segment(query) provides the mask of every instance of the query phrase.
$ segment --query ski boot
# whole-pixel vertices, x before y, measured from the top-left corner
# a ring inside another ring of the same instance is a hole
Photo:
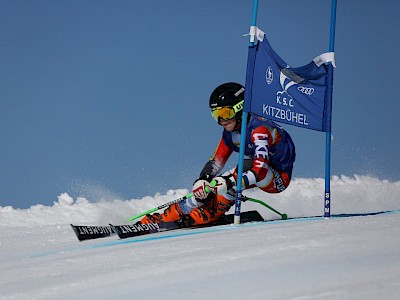
[[[147,214],[143,219],[139,221],[142,224],[156,223],[165,222],[170,222],[179,221],[183,216],[184,215],[180,208],[178,203],[175,203],[171,205],[161,214],[157,213],[151,214]]]
[[[189,213],[187,222],[191,222],[188,224],[191,226],[202,225],[215,222],[230,209],[231,206],[235,204],[235,201],[226,199],[223,195],[216,195],[213,199],[201,206],[194,209]]]

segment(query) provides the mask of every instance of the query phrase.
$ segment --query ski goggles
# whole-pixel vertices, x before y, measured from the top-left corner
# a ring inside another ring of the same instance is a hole
[[[243,107],[244,100],[241,101],[233,106],[226,106],[213,108],[211,109],[211,113],[214,119],[218,122],[222,119],[223,120],[229,120],[235,117],[237,113],[241,111]]]

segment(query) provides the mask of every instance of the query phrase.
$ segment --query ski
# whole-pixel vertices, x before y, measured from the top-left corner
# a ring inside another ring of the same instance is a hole
[[[227,214],[229,215],[224,215],[216,222],[199,226],[186,227],[177,222],[168,222],[144,224],[137,223],[135,224],[118,225],[100,226],[81,226],[70,224],[79,241],[108,237],[117,234],[119,238],[123,239],[138,236],[161,232],[182,229],[190,229],[204,227],[233,224],[234,220],[234,214]],[[260,222],[264,221],[261,215],[256,211],[241,212],[241,223],[254,222]]]
[[[79,226],[71,224],[70,224],[73,230],[79,241],[80,241],[99,238],[108,237],[115,234],[113,227],[109,226]]]
[[[174,230],[184,228],[178,224],[174,222],[162,222],[160,223],[154,223],[144,224],[136,223],[138,224],[118,225],[114,225],[110,224],[110,225],[116,233],[118,237],[122,239],[139,236],[166,231]]]
[[[179,229],[191,229],[216,226],[223,225],[233,224],[234,220],[234,214],[230,214],[228,215],[224,215],[214,223],[196,226],[191,226],[187,227],[177,222],[167,222],[144,224],[120,225],[110,225],[121,239],[155,233],[169,231]],[[241,213],[241,222],[243,223],[264,221],[261,215],[256,211],[250,211]]]

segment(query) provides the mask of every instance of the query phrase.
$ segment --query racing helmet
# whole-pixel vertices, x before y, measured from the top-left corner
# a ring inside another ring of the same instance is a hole
[[[220,120],[229,120],[235,118],[238,120],[241,118],[241,113],[243,108],[244,100],[244,87],[240,84],[232,82],[228,82],[223,84],[219,86],[211,93],[209,105],[213,117],[219,124]]]

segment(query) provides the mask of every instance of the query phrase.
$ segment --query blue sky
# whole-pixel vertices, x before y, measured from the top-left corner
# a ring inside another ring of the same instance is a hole
[[[164,1],[52,1],[8,1],[0,0],[0,206],[28,207],[34,204],[52,204],[60,193],[67,192],[74,196],[84,196],[93,201],[110,198],[131,199],[165,192],[170,189],[189,188],[216,147],[222,131],[212,118],[208,108],[209,95],[216,86],[227,81],[245,82],[248,39],[241,36],[249,31],[253,1],[186,1],[182,0]],[[337,66],[334,77],[333,114],[332,175],[369,175],[392,181],[400,180],[398,117],[400,106],[397,96],[399,60],[397,56],[400,42],[400,5],[398,1],[338,0],[335,53]],[[274,50],[293,67],[304,65],[329,48],[330,0],[260,0],[257,25],[265,31]],[[325,134],[283,125],[291,134],[298,150],[293,177],[324,178]],[[234,166],[238,156],[234,156],[228,164]]]

